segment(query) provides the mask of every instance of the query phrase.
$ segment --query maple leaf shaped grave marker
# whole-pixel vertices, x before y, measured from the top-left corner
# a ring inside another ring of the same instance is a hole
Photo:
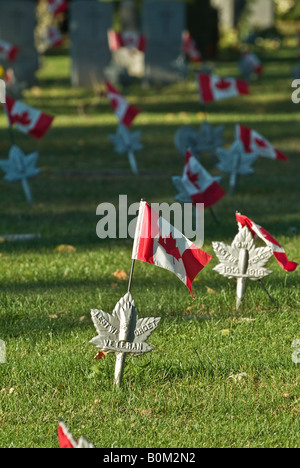
[[[236,309],[239,310],[246,292],[247,280],[260,281],[273,272],[264,267],[273,255],[273,250],[269,247],[256,248],[254,239],[249,229],[245,226],[244,228],[240,228],[239,232],[230,246],[222,242],[212,242],[214,251],[220,262],[214,269],[219,274],[230,279],[237,279],[237,290]]]
[[[232,145],[229,150],[222,148],[217,148],[217,154],[219,161],[216,167],[222,172],[230,174],[230,188],[229,190],[232,195],[236,189],[238,182],[239,176],[243,176],[253,174],[254,170],[252,166],[258,158],[258,153],[246,153],[244,149],[241,141],[236,140]]]
[[[117,154],[123,154],[127,153],[130,166],[133,174],[138,174],[138,168],[135,157],[135,152],[143,149],[143,145],[140,143],[141,133],[140,131],[130,132],[123,124],[119,124],[117,130],[117,134],[111,134],[108,136],[110,140],[114,145],[114,149]]]
[[[123,296],[116,305],[112,314],[96,309],[91,311],[92,320],[98,333],[98,335],[89,342],[95,345],[102,351],[106,353],[116,353],[116,360],[114,384],[120,386],[122,381],[125,359],[126,355],[130,354],[136,357],[144,354],[155,349],[145,341],[159,325],[160,318],[151,317],[139,319],[134,301],[130,292]]]
[[[6,181],[13,182],[21,181],[24,192],[28,203],[33,203],[30,187],[27,179],[33,178],[40,173],[40,169],[36,167],[36,164],[39,156],[37,152],[31,153],[30,155],[26,156],[18,146],[14,145],[10,148],[8,160],[0,160],[0,168],[6,173],[5,178]]]

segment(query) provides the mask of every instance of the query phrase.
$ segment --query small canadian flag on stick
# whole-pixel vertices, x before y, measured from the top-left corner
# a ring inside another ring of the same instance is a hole
[[[4,40],[0,39],[0,59],[2,60],[6,60],[12,62],[15,60],[19,52],[19,48],[16,46]]]
[[[244,126],[236,125],[236,138],[242,142],[245,150],[248,153],[258,153],[262,157],[288,162],[289,158],[283,153],[277,149],[264,137],[254,130]]]
[[[250,230],[254,236],[258,236],[265,244],[273,250],[273,254],[279,264],[285,271],[290,272],[295,271],[298,265],[296,262],[289,261],[284,249],[272,236],[271,234],[262,227],[256,224],[249,218],[240,214],[241,213],[236,213],[236,218],[238,223],[243,227],[247,226]]]
[[[250,92],[248,83],[245,81],[233,78],[225,78],[214,75],[207,74],[201,73],[197,73],[197,79],[201,101],[204,103],[221,100],[233,97],[240,95],[248,95]]]
[[[7,96],[6,97],[6,105],[9,122],[12,127],[15,124],[19,131],[30,135],[37,139],[41,139],[49,129],[53,121],[54,117],[46,114],[35,108],[29,106],[20,101],[17,101]]]
[[[136,107],[128,103],[126,99],[113,87],[109,81],[106,81],[107,91],[107,96],[110,100],[112,108],[120,122],[128,128],[130,127],[134,119],[141,111]]]
[[[132,255],[132,260],[138,260],[152,264],[168,270],[175,274],[187,287],[193,298],[192,287],[193,281],[197,275],[211,260],[212,256],[200,249],[188,239],[178,230],[170,224],[145,202],[141,201],[137,223]]]
[[[52,13],[55,15],[62,13],[68,10],[69,6],[67,1],[63,0],[48,0],[48,5],[51,12]]]

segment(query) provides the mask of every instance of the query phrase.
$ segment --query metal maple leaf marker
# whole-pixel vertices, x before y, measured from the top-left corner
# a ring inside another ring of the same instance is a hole
[[[101,310],[91,310],[92,319],[99,336],[94,337],[90,342],[106,353],[116,353],[116,362],[114,383],[119,386],[121,385],[126,355],[130,354],[134,356],[139,356],[155,349],[145,341],[157,327],[161,319],[152,317],[139,319],[134,301],[129,291],[127,294],[118,301],[112,314],[109,314]]]
[[[28,183],[28,179],[34,177],[40,173],[40,169],[36,168],[36,164],[38,157],[38,153],[36,152],[26,156],[21,149],[17,145],[13,145],[10,150],[8,159],[7,161],[3,160],[0,161],[0,168],[6,173],[5,180],[12,182],[21,181],[26,198],[29,204],[33,202],[30,188]]]
[[[230,279],[237,278],[237,292],[236,309],[240,309],[246,290],[247,280],[259,281],[273,272],[264,267],[273,255],[272,249],[268,247],[256,248],[253,237],[248,227],[240,228],[240,231],[235,238],[231,246],[227,245],[222,242],[213,242],[213,248],[217,257],[221,263],[214,268],[218,273]]]
[[[217,148],[223,146],[224,140],[222,135],[224,130],[224,126],[218,126],[214,128],[208,121],[204,121],[200,129],[200,132],[197,132],[192,126],[188,125],[181,126],[177,131],[175,135],[174,142],[175,146],[181,155],[185,156],[187,148],[189,148],[193,154],[198,156],[201,153],[205,152],[209,152],[213,154]]]
[[[123,124],[119,124],[117,129],[117,133],[113,135],[109,135],[110,141],[115,145],[114,149],[118,154],[122,154],[127,153],[132,172],[135,174],[138,174],[138,169],[137,164],[135,158],[134,152],[143,149],[143,145],[140,143],[141,131],[136,131],[131,133]]]
[[[217,148],[217,154],[219,159],[219,163],[215,166],[222,172],[230,174],[230,192],[232,193],[235,191],[239,175],[248,175],[254,173],[254,169],[251,167],[258,158],[258,153],[245,153],[242,142],[238,140],[236,140],[228,151],[222,148]]]

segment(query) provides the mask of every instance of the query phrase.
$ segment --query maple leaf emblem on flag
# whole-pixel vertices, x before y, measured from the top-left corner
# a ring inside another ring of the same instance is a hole
[[[173,258],[173,263],[175,266],[175,258],[178,262],[182,258],[179,250],[177,246],[176,239],[173,238],[172,233],[167,237],[164,237],[160,236],[158,243],[162,246],[166,253],[172,256]]]
[[[26,111],[25,111],[21,114],[17,114],[13,115],[13,119],[14,123],[19,123],[19,124],[27,126],[30,125],[31,121],[31,120],[29,117],[29,113]]]
[[[225,90],[229,89],[232,85],[232,83],[223,78],[221,78],[215,85],[215,87],[221,90]]]
[[[258,138],[255,138],[255,143],[260,147],[264,148],[268,147],[267,143],[263,140]]]
[[[190,169],[189,167],[186,173],[187,176],[190,181],[199,189],[200,189],[198,182],[198,175],[197,173],[193,173]]]

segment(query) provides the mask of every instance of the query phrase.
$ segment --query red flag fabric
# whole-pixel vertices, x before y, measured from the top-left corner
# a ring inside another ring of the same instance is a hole
[[[36,109],[25,104],[20,101],[17,101],[7,96],[6,95],[6,100],[8,116],[11,125],[15,124],[18,129],[22,132],[30,135],[37,139],[41,139],[49,129],[53,121],[54,117],[46,114],[37,109]]]
[[[55,15],[62,13],[68,10],[68,2],[64,0],[48,0],[48,3],[50,11]]]
[[[221,186],[206,170],[192,154],[188,149],[186,152],[185,162],[182,180],[182,183],[191,200],[194,204],[199,203],[203,203],[207,209],[208,208],[214,205],[226,195],[226,191]]]
[[[2,60],[6,60],[12,62],[15,60],[19,52],[19,48],[16,46],[4,40],[0,39],[0,59]]]
[[[123,96],[113,87],[109,81],[106,81],[107,91],[107,96],[110,100],[112,108],[120,122],[128,128],[130,127],[134,119],[141,111],[133,105],[129,104]]]
[[[108,36],[109,46],[111,51],[115,51],[122,47],[126,47],[130,49],[136,49],[142,52],[145,52],[147,44],[146,38],[143,34],[136,32],[131,31],[117,32],[113,30],[108,30]]]
[[[246,226],[251,230],[252,234],[257,236],[268,246],[273,250],[273,254],[279,264],[285,271],[290,272],[295,271],[298,265],[297,263],[289,261],[284,249],[271,235],[271,234],[262,227],[256,224],[250,219],[238,213],[236,215],[237,222],[243,227]]]
[[[77,442],[73,437],[66,425],[61,421],[60,421],[58,429],[58,434],[59,444],[60,448],[67,449],[72,448],[76,448],[77,444]]]
[[[183,31],[182,36],[182,51],[187,57],[190,62],[197,63],[202,63],[203,59],[200,51],[199,51],[195,42],[188,31]]]
[[[272,159],[277,160],[288,162],[289,158],[284,154],[273,146],[267,139],[254,130],[244,126],[236,125],[236,138],[242,142],[245,150],[248,154],[254,152],[259,154],[260,156]]]
[[[240,95],[246,95],[250,93],[248,82],[233,78],[227,78],[219,77],[215,75],[206,74],[199,72],[201,73],[197,73],[197,79],[200,96],[203,103],[207,103],[209,102],[216,101],[233,97]]]
[[[192,287],[193,281],[197,275],[211,260],[212,256],[200,249],[183,235],[183,234],[170,224],[145,202],[143,201],[140,206],[132,254],[132,259],[138,260],[152,264],[168,270],[175,274],[187,287],[193,298]]]

